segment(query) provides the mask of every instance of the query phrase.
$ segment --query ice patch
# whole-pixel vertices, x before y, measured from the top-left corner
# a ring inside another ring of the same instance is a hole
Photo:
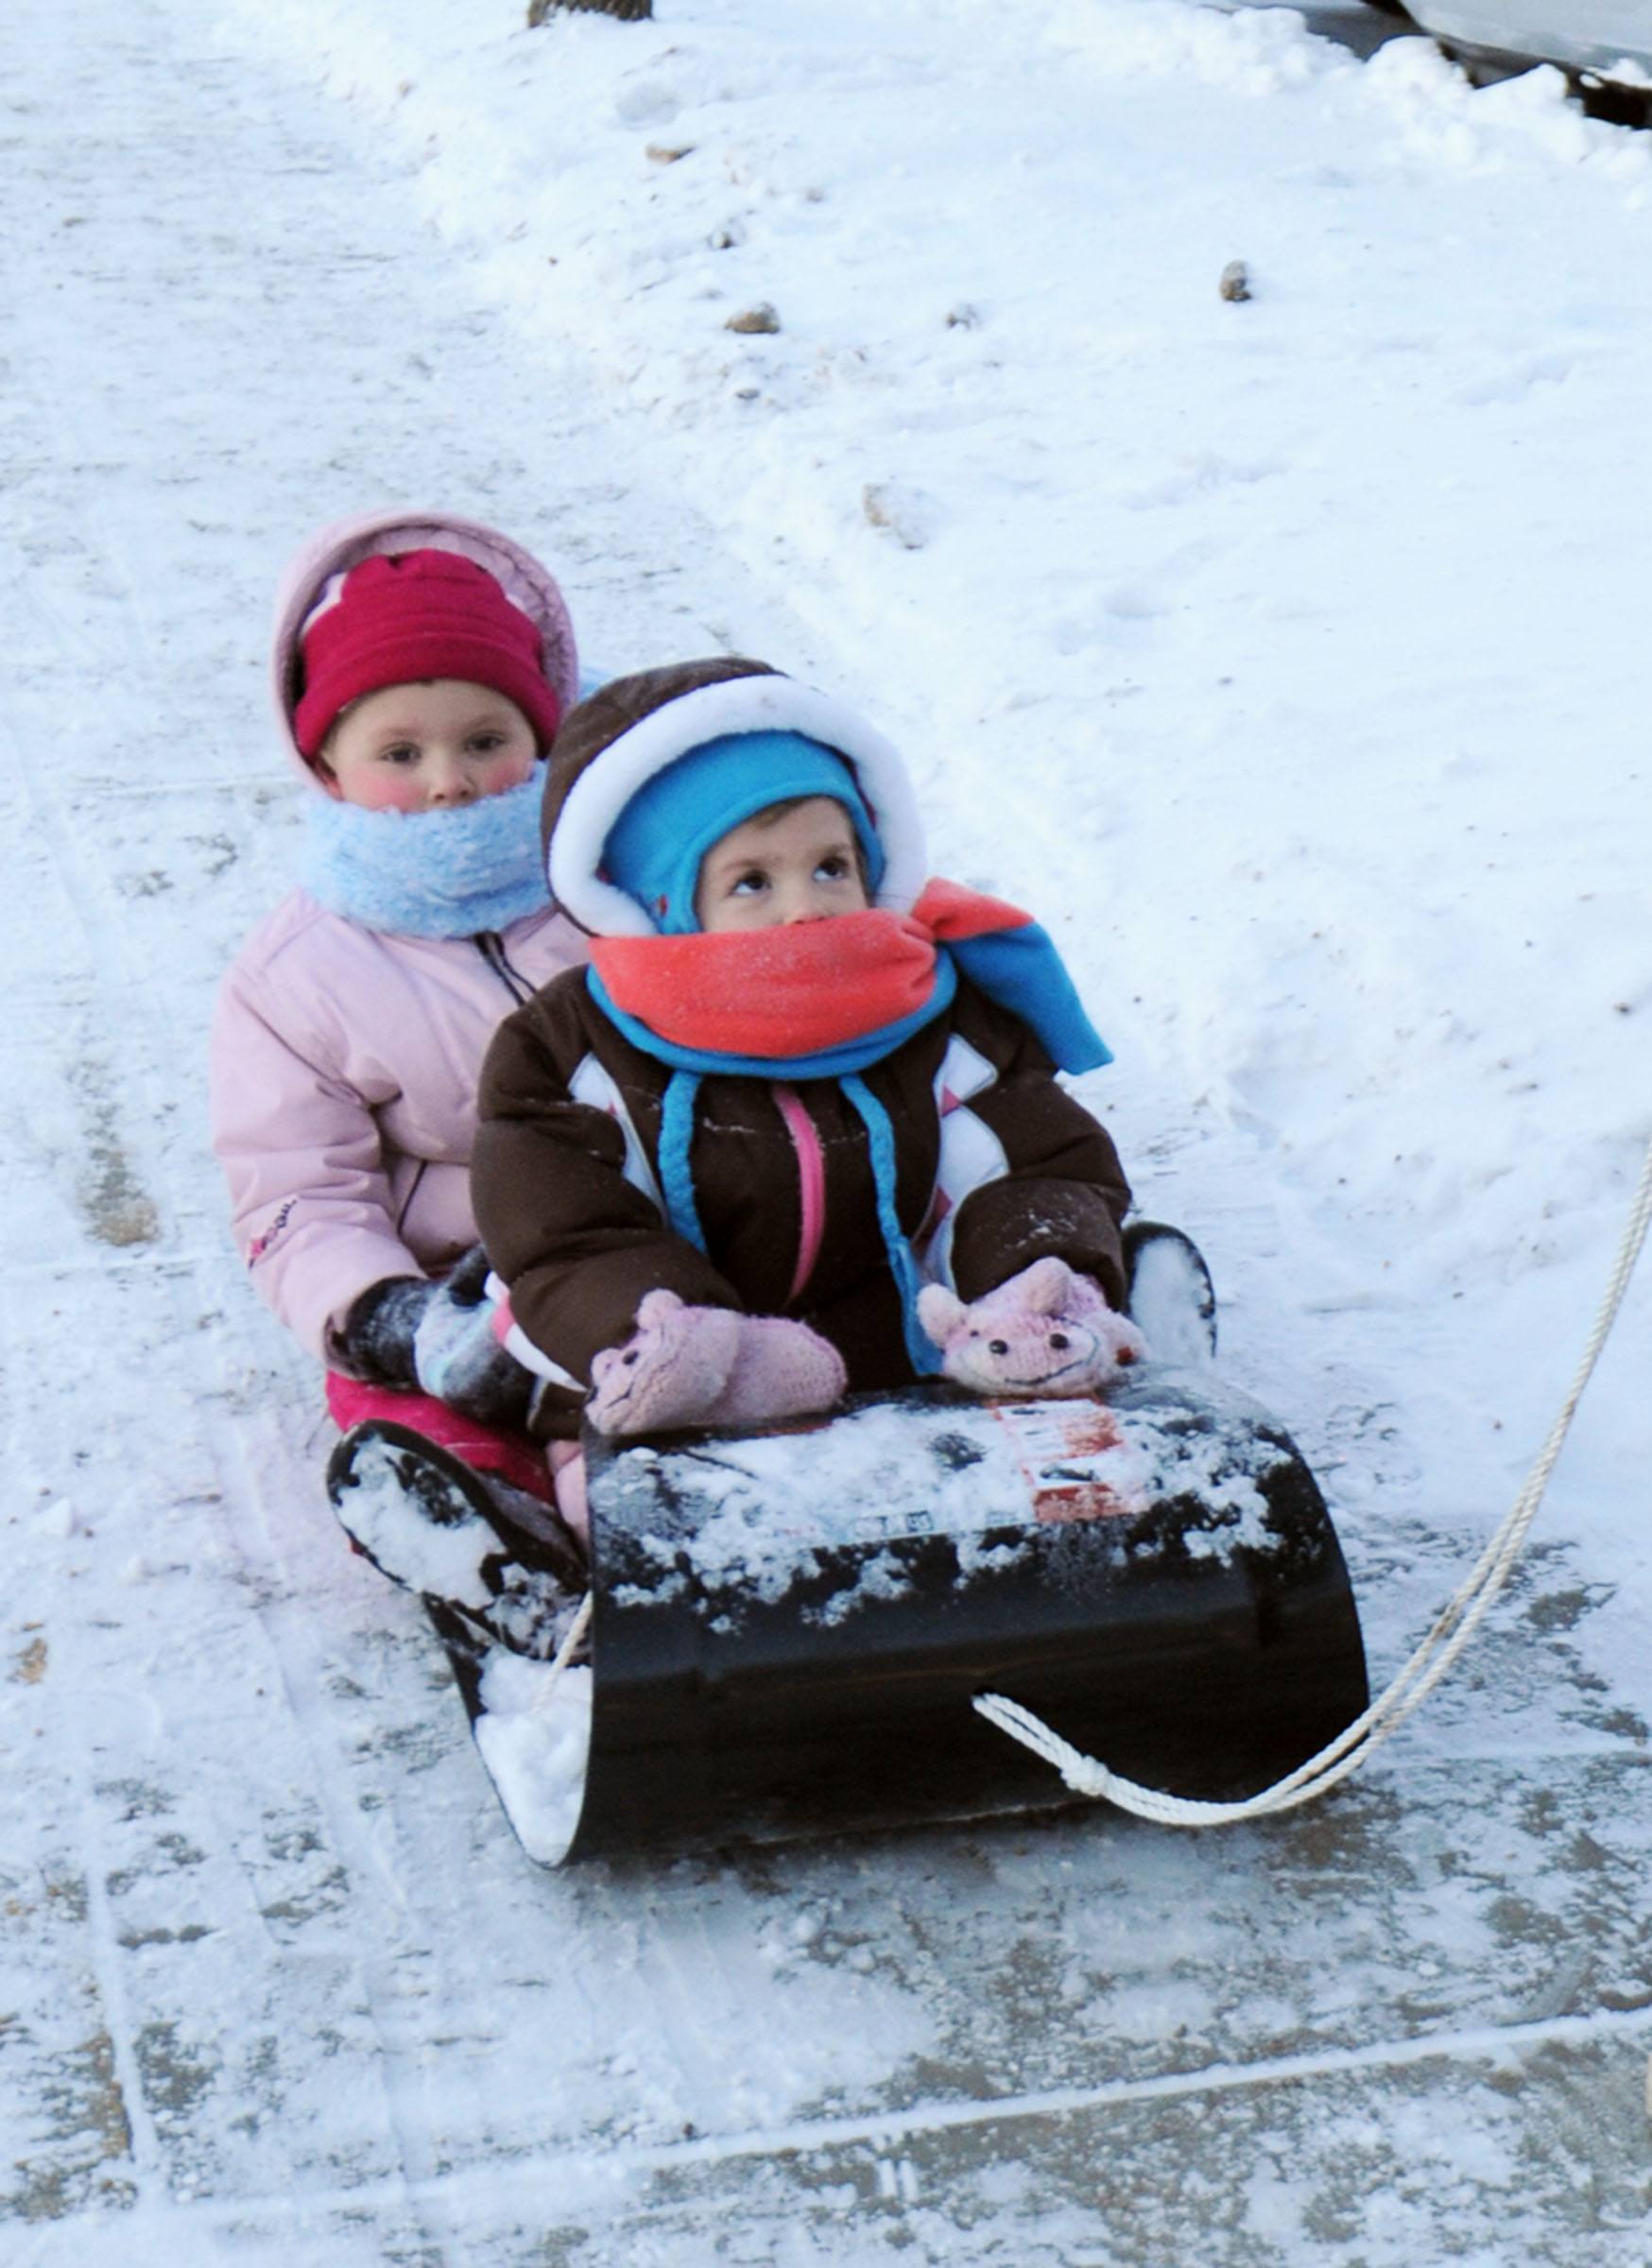
[[[1212,1507],[1223,1515],[1214,1528],[1190,1528],[1181,1538],[1186,1552],[1191,1558],[1213,1558],[1228,1562],[1236,1547],[1257,1550],[1269,1549],[1278,1541],[1269,1524],[1267,1503],[1248,1481],[1233,1475],[1213,1491],[1215,1501]]]

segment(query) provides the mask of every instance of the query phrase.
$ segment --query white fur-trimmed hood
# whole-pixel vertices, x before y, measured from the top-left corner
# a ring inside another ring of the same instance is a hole
[[[821,743],[847,760],[873,819],[887,862],[876,903],[898,912],[908,912],[928,876],[923,832],[904,763],[893,744],[857,714],[832,697],[753,661],[721,657],[637,674],[607,685],[569,714],[551,751],[544,816],[550,893],[572,919],[595,936],[648,936],[654,928],[641,905],[600,874],[602,849],[616,819],[642,786],[677,759],[714,739],[748,732],[789,730]]]

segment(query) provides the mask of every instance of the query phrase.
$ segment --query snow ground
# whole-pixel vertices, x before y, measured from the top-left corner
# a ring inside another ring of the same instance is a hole
[[[0,2209],[7,2263],[527,2268],[918,2260],[1092,2268],[1643,2264],[1652,2187],[1641,2081],[1651,2036],[1647,1297],[1635,1287],[1513,1592],[1456,1684],[1343,1796],[1269,1826],[1187,1838],[1106,1816],[540,1876],[503,1830],[439,1657],[410,1605],[344,1555],[321,1501],[314,1383],[240,1281],[203,1144],[199,1057],[218,970],[284,879],[295,814],[262,712],[262,629],[280,560],[313,523],[376,502],[431,499],[500,520],[559,566],[589,654],[615,668],[724,644],[762,653],[861,703],[915,753],[941,868],[1032,901],[1065,942],[1119,1063],[1093,1083],[1150,1210],[1186,1221],[1217,1270],[1231,1375],[1287,1417],[1334,1498],[1379,1676],[1396,1665],[1514,1492],[1584,1338],[1648,1132],[1645,360],[1652,338],[1652,140],[1582,120],[1545,73],[1475,94],[1417,41],[1359,64],[1277,9],[1230,18],[1169,0],[661,0],[653,26],[562,20],[530,35],[514,2],[17,0],[7,90],[8,386],[0,410],[11,627],[2,744],[13,788],[5,1177],[9,1813],[0,1865]],[[740,336],[725,319],[767,301],[782,330]],[[1249,265],[1248,303],[1216,293],[1232,258]]]

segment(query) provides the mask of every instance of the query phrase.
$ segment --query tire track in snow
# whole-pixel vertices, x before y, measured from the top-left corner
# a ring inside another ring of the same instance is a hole
[[[22,325],[13,404],[28,408],[47,433],[26,492],[40,523],[72,532],[96,522],[99,553],[73,538],[46,547],[56,573],[47,584],[35,559],[37,644],[9,746],[72,915],[50,989],[60,996],[72,935],[73,988],[113,1068],[98,1106],[135,1129],[159,1124],[176,1096],[181,1063],[193,1089],[217,953],[183,954],[172,987],[157,987],[153,945],[182,945],[175,921],[137,937],[110,869],[107,787],[135,749],[156,775],[146,799],[125,813],[146,855],[178,860],[219,758],[228,776],[249,767],[251,703],[221,698],[223,682],[212,633],[176,635],[179,614],[205,610],[225,625],[223,642],[254,651],[269,564],[232,508],[219,545],[238,610],[202,572],[200,518],[156,511],[165,493],[228,484],[275,523],[284,508],[279,478],[261,490],[238,470],[257,451],[257,413],[298,392],[293,359],[313,352],[299,318],[324,262],[332,155],[320,145],[312,228],[301,244],[284,245],[274,218],[262,244],[234,232],[200,193],[203,180],[241,179],[250,198],[259,163],[281,169],[259,144],[258,90],[230,62],[173,51],[165,16],[110,8],[72,26],[41,10],[33,50],[68,113],[39,133],[55,198],[100,208],[60,216],[44,199],[42,225],[73,220],[57,305]],[[106,1883],[112,1876],[89,1749],[77,1757],[91,1897],[89,1929],[132,2132],[139,2192],[150,2196],[178,2174],[158,2138],[134,2045],[146,2027],[119,1980],[141,1975],[117,1950]],[[306,1710],[313,1663],[266,1608],[262,1620],[336,1846],[355,1881],[372,1881],[372,1846],[343,1794]],[[196,1280],[154,1265],[122,1272],[149,1310],[146,1355],[189,1348],[222,1265]],[[369,2059],[402,2163],[426,2176],[434,2167],[391,2005],[377,2019],[379,2052]],[[267,280],[285,260],[289,355],[250,383],[267,344],[258,332],[208,320],[250,312],[234,284],[246,262]],[[215,1428],[204,1411],[232,1505],[262,1510],[271,1530],[297,1486],[313,1496],[314,1477],[281,1458],[271,1482],[232,1485],[246,1448],[233,1424]],[[173,324],[178,291],[202,284],[195,255],[218,253],[217,287],[204,295],[186,358],[194,398],[163,398],[180,362]],[[219,1211],[198,1151],[173,1144],[159,1161],[180,1214]],[[344,337],[363,313],[357,260],[350,256],[328,328]],[[60,1675],[95,1682],[98,1647],[62,1647]],[[253,1333],[236,1320],[218,1341],[220,1376]],[[108,418],[124,427],[129,455],[103,462]],[[354,502],[333,472],[317,518]],[[314,1386],[289,1355],[276,1372],[308,1399]],[[84,360],[69,347],[106,327],[112,344]],[[175,1045],[180,989],[188,992],[188,1044]],[[258,799],[231,791],[247,826],[259,822]],[[238,924],[253,910],[237,896],[227,919]],[[218,1541],[240,1556],[244,1538],[226,1530]],[[180,748],[194,778],[172,778]],[[156,2062],[148,2080],[177,2088]],[[77,728],[65,750],[64,713]],[[348,394],[347,370],[328,374]]]
[[[578,2211],[641,2175],[731,2165],[744,2158],[816,2155],[869,2145],[879,2153],[973,2129],[1060,2121],[1136,2105],[1301,2088],[1338,2079],[1377,2076],[1437,2063],[1512,2071],[1543,2049],[1583,2050],[1622,2045],[1633,2055],[1652,2043],[1652,2025],[1643,2010],[1494,2029],[1481,2028],[1333,2053],[1276,2057],[1243,2066],[1217,2065],[1144,2080],[1030,2092],[957,2105],[936,2104],[858,2119],[810,2119],[733,2134],[702,2136],[658,2147],[618,2144],[596,2165],[585,2155],[450,2170],[439,2185],[450,2196],[486,2188],[490,2209],[514,2199],[525,2212],[545,2194],[546,2174],[554,2174],[556,2195],[568,2209]],[[287,2200],[273,2194],[238,2200],[233,2209],[208,2206],[140,2217],[175,2244],[193,2231],[231,2226],[243,2215],[279,2220],[291,2208]],[[438,2185],[412,2183],[381,2189],[369,2185],[306,2199],[307,2209],[347,2209],[430,2197]]]

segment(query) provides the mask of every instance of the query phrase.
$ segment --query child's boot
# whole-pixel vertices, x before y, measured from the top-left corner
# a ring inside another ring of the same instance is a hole
[[[327,1470],[328,1494],[340,1522],[358,1549],[393,1582],[451,1606],[473,1629],[515,1652],[542,1659],[553,1657],[588,1585],[584,1554],[556,1512],[537,1499],[473,1470],[442,1446],[392,1420],[369,1420],[349,1431],[335,1447]]]
[[[1176,1367],[1204,1367],[1214,1360],[1217,1345],[1216,1303],[1211,1274],[1200,1251],[1185,1233],[1167,1224],[1137,1220],[1123,1229],[1122,1244],[1127,1288],[1127,1312],[1145,1338],[1150,1360]]]

